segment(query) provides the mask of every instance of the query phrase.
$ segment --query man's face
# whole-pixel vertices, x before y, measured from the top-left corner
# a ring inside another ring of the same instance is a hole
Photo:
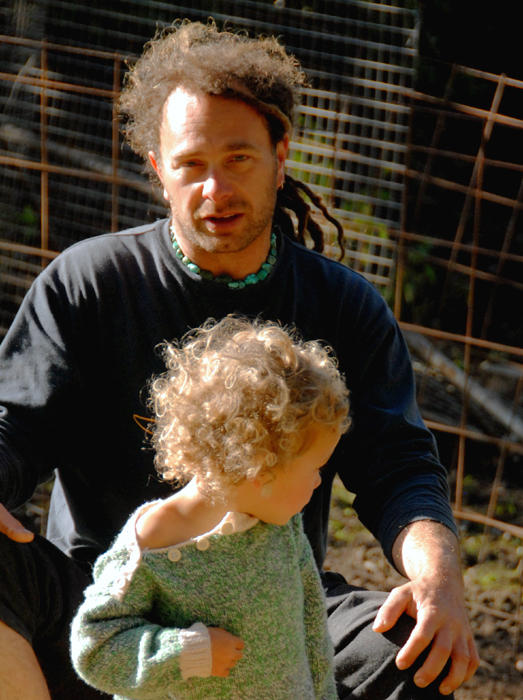
[[[185,253],[203,267],[217,255],[238,253],[268,246],[278,186],[283,182],[284,166],[288,143],[287,137],[274,148],[264,119],[258,112],[242,101],[213,96],[192,94],[179,87],[171,94],[166,103],[161,129],[160,157],[150,153],[151,160],[164,186],[164,196],[170,205],[173,225],[178,241]]]

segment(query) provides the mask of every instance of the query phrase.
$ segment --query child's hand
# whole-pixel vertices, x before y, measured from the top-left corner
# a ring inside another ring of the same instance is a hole
[[[243,656],[244,641],[221,628],[211,627],[208,629],[211,641],[212,663],[211,676],[227,677],[232,669]]]

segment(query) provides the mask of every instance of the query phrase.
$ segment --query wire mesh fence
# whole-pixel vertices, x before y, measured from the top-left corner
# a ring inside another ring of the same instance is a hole
[[[0,316],[0,334],[4,333],[25,289],[38,267],[38,249],[57,253],[77,240],[105,231],[126,228],[166,213],[160,197],[155,198],[142,173],[142,165],[118,139],[113,103],[121,84],[125,59],[137,55],[156,30],[178,18],[206,21],[211,13],[217,22],[257,34],[270,33],[281,36],[288,49],[301,60],[311,80],[299,112],[288,164],[289,172],[311,184],[341,219],[348,239],[347,260],[381,288],[390,287],[394,248],[386,230],[400,225],[408,120],[406,89],[411,86],[417,36],[416,15],[408,3],[332,2],[328,11],[315,11],[313,2],[307,11],[288,3],[238,2],[195,2],[190,5],[155,2],[114,3],[110,9],[98,5],[50,0],[8,4],[3,10],[6,32],[1,39],[0,106],[0,202],[0,243],[5,301]],[[25,267],[20,262],[28,255]]]
[[[481,592],[468,602],[477,615],[488,611],[509,623],[515,655],[520,647],[522,590],[523,484],[520,461],[523,454],[523,281],[522,180],[523,124],[520,108],[523,83],[504,75],[495,75],[460,66],[451,66],[441,95],[413,92],[405,209],[398,245],[394,308],[404,330],[413,355],[418,384],[418,398],[428,425],[434,430],[452,478],[454,514],[461,523],[470,584],[482,580]],[[513,545],[502,584],[503,604],[499,603],[499,580],[493,572],[492,562],[510,541]]]

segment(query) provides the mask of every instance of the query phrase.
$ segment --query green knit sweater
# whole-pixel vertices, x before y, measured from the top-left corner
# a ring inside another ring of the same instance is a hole
[[[135,522],[147,504],[132,516],[109,551],[97,559],[94,571],[94,583],[86,589],[85,598],[73,622],[71,637],[72,659],[77,672],[88,683],[118,699],[191,699],[235,698],[245,700],[333,700],[337,698],[332,668],[332,649],[327,630],[323,593],[309,543],[303,532],[301,516],[296,516],[285,526],[268,525],[243,514],[228,513],[219,525],[208,533],[182,544],[165,548],[141,551],[136,541]],[[226,679],[210,676],[211,662],[209,637],[206,626],[219,626],[240,637],[245,642],[244,655]]]

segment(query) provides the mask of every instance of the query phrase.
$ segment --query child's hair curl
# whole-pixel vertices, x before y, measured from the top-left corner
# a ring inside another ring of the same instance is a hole
[[[348,391],[331,350],[318,341],[302,341],[295,331],[287,330],[275,322],[253,321],[235,316],[228,316],[219,322],[209,321],[177,342],[163,345],[167,372],[151,381],[150,406],[156,415],[152,441],[156,450],[155,465],[161,477],[180,486],[197,475],[208,492],[217,492],[224,483],[235,483],[283,464],[303,448],[307,430],[314,422],[329,426],[343,433],[350,425]]]

